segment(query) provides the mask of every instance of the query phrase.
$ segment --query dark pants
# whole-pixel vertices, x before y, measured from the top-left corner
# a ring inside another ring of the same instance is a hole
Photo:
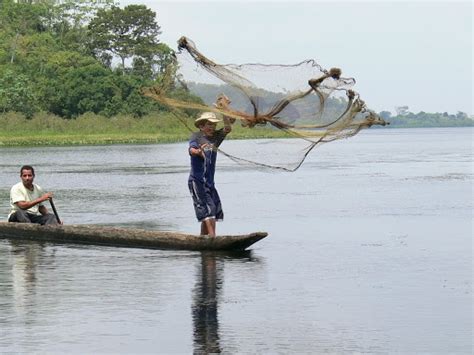
[[[12,214],[9,218],[8,222],[31,223],[35,223],[43,225],[58,224],[58,223],[54,215],[49,213],[45,215],[37,215],[29,213],[24,210],[18,210]]]
[[[208,218],[214,218],[219,221],[223,221],[224,215],[220,198],[216,189],[214,186],[209,187],[203,183],[196,181],[190,180],[192,181],[188,181],[188,185],[193,201],[196,217],[200,223]]]

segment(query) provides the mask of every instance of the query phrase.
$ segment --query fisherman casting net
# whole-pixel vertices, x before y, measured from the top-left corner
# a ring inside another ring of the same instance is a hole
[[[374,112],[368,109],[357,93],[353,89],[355,79],[341,77],[341,70],[337,68],[325,69],[313,60],[307,60],[294,65],[236,64],[220,65],[205,57],[188,38],[182,37],[178,42],[178,51],[176,55],[176,63],[168,68],[167,73],[161,84],[144,90],[144,94],[169,107],[188,128],[193,127],[192,120],[185,119],[188,113],[195,117],[205,111],[211,111],[221,116],[230,117],[233,123],[233,132],[238,132],[237,136],[260,137],[260,139],[247,139],[245,143],[228,140],[219,151],[236,162],[252,164],[259,166],[294,171],[299,168],[312,149],[323,143],[353,136],[362,129],[375,125],[386,125],[385,121]],[[187,95],[185,99],[180,99],[178,94],[184,90],[191,92],[194,97]]]

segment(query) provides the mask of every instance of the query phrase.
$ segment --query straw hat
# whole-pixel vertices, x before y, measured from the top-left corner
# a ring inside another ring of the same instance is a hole
[[[212,112],[204,112],[195,120],[194,124],[198,129],[199,127],[199,125],[204,121],[208,121],[213,123],[217,123],[221,121],[221,120],[217,118],[216,114]]]

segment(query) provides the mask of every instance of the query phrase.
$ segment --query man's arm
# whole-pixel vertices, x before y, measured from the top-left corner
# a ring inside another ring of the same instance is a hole
[[[26,210],[49,199],[53,197],[53,193],[49,192],[47,193],[46,193],[40,197],[32,201],[18,201],[14,203],[21,209],[24,210]],[[39,206],[40,209],[45,206]]]
[[[199,156],[203,158],[204,158],[203,146],[202,144],[200,145],[197,138],[196,134],[193,134],[189,142],[189,146],[188,150],[190,155],[193,156]]]
[[[39,212],[43,215],[49,214],[48,213],[48,208],[47,210],[46,206],[42,205],[40,206],[39,207]]]
[[[190,147],[189,150],[190,155],[195,156],[205,157],[204,156],[203,147],[195,148],[197,147]]]
[[[231,101],[226,95],[222,94],[218,96],[218,97],[215,104],[216,107],[223,110],[229,110],[229,105]],[[232,125],[235,121],[236,120],[229,117],[224,114],[223,113],[224,131],[226,134],[230,133],[232,130]]]
[[[227,134],[231,132],[232,130],[231,122],[229,117],[225,115],[223,115],[224,127],[224,132]]]

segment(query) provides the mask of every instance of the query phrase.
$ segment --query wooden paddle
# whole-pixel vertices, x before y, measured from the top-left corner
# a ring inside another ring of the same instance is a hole
[[[52,198],[50,198],[49,201],[50,203],[55,216],[58,223],[61,224],[61,221],[58,214],[56,209]]]

